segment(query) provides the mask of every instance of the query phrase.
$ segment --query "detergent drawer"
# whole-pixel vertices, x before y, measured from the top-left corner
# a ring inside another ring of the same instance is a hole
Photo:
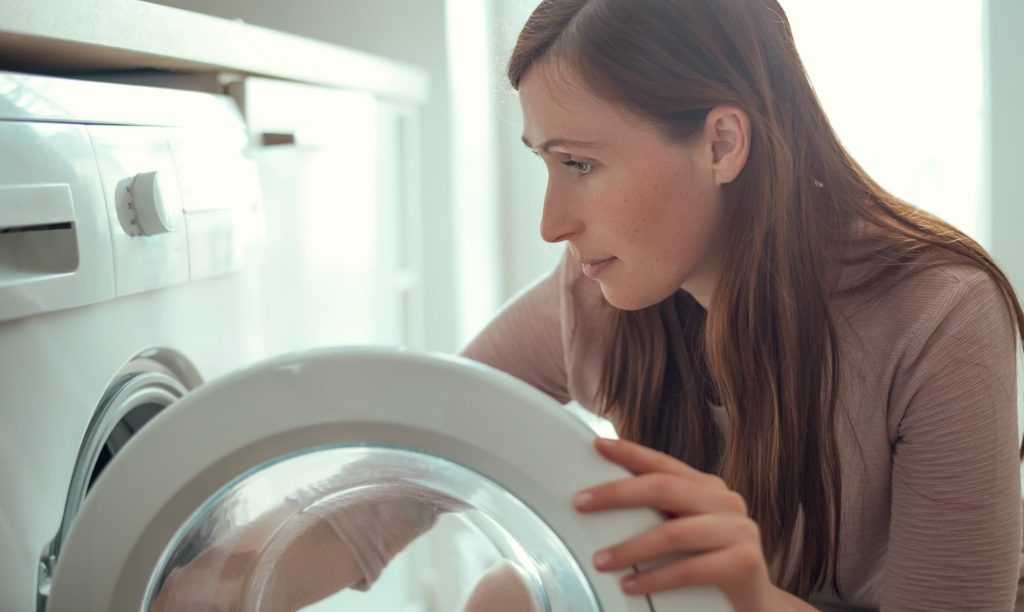
[[[85,126],[71,124],[0,121],[0,201],[0,322],[37,313],[99,302],[115,297],[113,259],[104,197]]]

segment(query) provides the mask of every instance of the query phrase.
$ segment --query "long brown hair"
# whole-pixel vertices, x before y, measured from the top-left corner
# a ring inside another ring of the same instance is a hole
[[[726,234],[730,240],[708,312],[681,290],[648,309],[613,312],[614,324],[598,395],[623,436],[668,453],[704,471],[719,469],[723,480],[742,495],[761,530],[766,558],[793,570],[781,586],[803,598],[828,583],[838,594],[839,533],[842,486],[834,424],[837,411],[840,355],[830,304],[838,295],[831,270],[863,261],[885,263],[848,292],[876,293],[934,262],[925,252],[945,253],[984,270],[996,281],[1013,316],[1016,332],[1024,341],[1024,313],[1008,280],[979,245],[951,226],[892,196],[874,182],[841,146],[814,93],[796,51],[789,23],[777,0],[543,0],[523,28],[508,66],[508,78],[516,90],[529,67],[546,58],[563,62],[598,95],[656,123],[668,137],[683,142],[699,133],[710,109],[721,104],[736,104],[750,116],[751,147],[747,163],[737,180],[723,187]],[[857,260],[842,254],[858,225],[872,228],[880,239],[861,249]],[[710,412],[712,402],[731,410],[730,443],[724,445]],[[793,560],[791,546],[800,510],[804,517],[801,549]]]

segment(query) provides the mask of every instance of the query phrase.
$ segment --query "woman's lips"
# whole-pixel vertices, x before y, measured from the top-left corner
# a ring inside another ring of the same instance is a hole
[[[600,260],[589,263],[581,262],[582,272],[588,278],[592,280],[597,280],[610,265],[616,261],[616,258],[612,257],[604,260]]]

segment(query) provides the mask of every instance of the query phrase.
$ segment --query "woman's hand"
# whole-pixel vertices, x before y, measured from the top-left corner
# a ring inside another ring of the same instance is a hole
[[[198,612],[241,612],[243,595],[246,588],[246,582],[256,562],[259,544],[250,542],[241,534],[232,534],[240,537],[231,537],[206,548],[187,564],[172,570],[163,583],[148,610],[155,612],[172,612],[180,610],[188,610]]]
[[[611,571],[627,568],[676,553],[685,557],[654,569],[627,576],[620,582],[624,592],[636,595],[690,586],[716,586],[723,592],[737,612],[761,612],[790,609],[785,594],[771,583],[757,525],[750,517],[743,497],[728,488],[720,478],[701,472],[670,456],[632,442],[598,438],[595,446],[603,456],[632,472],[634,476],[580,491],[574,498],[575,507],[583,512],[632,507],[649,507],[661,511],[668,518],[658,527],[595,554],[594,563],[598,570]]]
[[[487,570],[474,587],[462,609],[462,612],[491,612],[497,610],[505,612],[538,612],[541,608],[535,601],[528,578],[520,567],[506,559],[502,559]]]

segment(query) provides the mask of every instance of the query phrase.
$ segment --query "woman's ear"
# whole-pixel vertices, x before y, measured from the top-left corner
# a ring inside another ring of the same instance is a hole
[[[711,168],[716,185],[720,186],[734,181],[744,167],[749,156],[750,142],[750,122],[748,114],[736,105],[720,105],[711,110],[706,119],[704,129],[706,142],[710,142],[712,155]]]

